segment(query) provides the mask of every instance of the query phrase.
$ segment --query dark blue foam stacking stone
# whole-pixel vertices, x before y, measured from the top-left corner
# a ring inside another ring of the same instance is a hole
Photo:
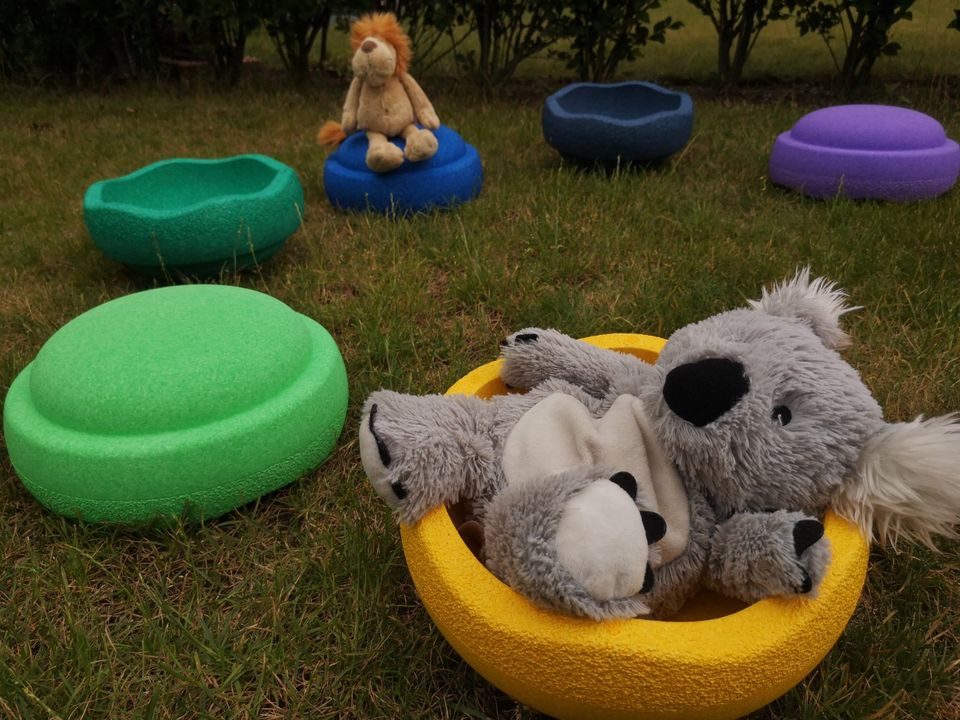
[[[689,140],[693,125],[693,101],[686,93],[671,91],[649,82],[630,81],[610,84],[578,83],[568,85],[547,98],[542,113],[543,132],[547,143],[566,157],[576,160],[609,162],[624,161],[641,163],[662,160],[682,149]]]
[[[390,214],[405,214],[451,207],[476,197],[482,188],[483,176],[482,164],[476,149],[465,141],[452,129],[442,125],[434,132],[438,141],[438,151],[431,159],[415,163],[406,160],[398,169],[384,173],[378,173],[368,169],[365,159],[368,147],[368,141],[364,132],[354,132],[328,157],[324,166],[324,187],[330,202],[336,207],[352,210],[372,210]],[[403,138],[394,138],[391,142],[402,148],[404,144]]]
[[[933,198],[946,192],[955,184],[960,173],[960,145],[946,136],[943,126],[934,118],[912,109],[885,105],[860,104],[836,106],[816,110],[801,118],[790,130],[779,135],[774,144],[769,161],[769,176],[773,182],[815,198],[843,197],[904,202]]]

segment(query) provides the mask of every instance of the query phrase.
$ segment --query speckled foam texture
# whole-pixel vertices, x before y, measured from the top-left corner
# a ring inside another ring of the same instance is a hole
[[[907,108],[866,104],[828,107],[813,112],[800,119],[790,130],[779,135],[774,144],[769,161],[769,175],[772,182],[797,190],[811,197],[828,198],[840,195],[851,198],[897,201],[910,201],[935,197],[949,190],[956,182],[960,168],[960,145],[946,137],[944,129],[934,118]]]
[[[264,155],[245,155],[214,160],[170,159],[155,163],[122,177],[93,183],[84,197],[84,218],[93,242],[108,257],[149,275],[211,276],[247,267],[270,258],[300,226],[304,211],[304,193],[295,170]]]
[[[401,525],[404,553],[419,596],[442,634],[465,660],[492,684],[516,699],[553,717],[646,720],[676,718],[715,720],[740,717],[774,700],[807,675],[833,646],[854,610],[866,576],[868,544],[855,526],[828,512],[824,529],[835,554],[816,598],[767,598],[740,610],[721,598],[700,603],[689,614],[685,608],[674,622],[639,619],[596,622],[543,610],[495,578],[467,549],[445,510],[440,507],[414,526]],[[502,361],[479,367],[448,391],[485,396],[506,391],[500,380]],[[633,352],[650,360],[663,344],[655,338],[620,334],[589,339],[603,347]]]
[[[579,160],[611,162],[617,160],[643,162],[664,159],[683,148],[691,136],[693,125],[693,102],[689,95],[668,90],[652,83],[631,81],[611,84],[579,83],[568,85],[547,98],[542,111],[542,126],[546,142],[565,156]]]
[[[328,198],[335,207],[351,210],[370,210],[386,213],[406,214],[455,206],[476,197],[481,190],[483,179],[482,163],[476,149],[448,127],[442,125],[434,132],[439,144],[437,153],[427,160],[415,163],[405,160],[398,169],[384,173],[374,172],[367,167],[365,157],[369,145],[364,132],[352,133],[327,159],[324,166],[324,187]],[[393,138],[392,142],[399,147],[405,146],[402,138]]]
[[[12,463],[28,490],[53,511],[90,521],[139,523],[164,514],[211,518],[287,484],[321,462],[333,448],[344,423],[348,392],[345,368],[335,341],[322,326],[267,295],[234,286],[185,285],[146,291],[108,302],[79,316],[55,333],[11,385],[4,407],[4,431]]]
[[[490,575],[466,548],[445,511],[440,508],[414,527],[401,525],[405,556],[419,596],[444,637],[471,666],[497,688],[526,705],[561,720],[731,720],[748,714],[785,693],[816,667],[836,641],[856,607],[866,574],[868,547],[856,527],[833,515],[826,516],[826,532],[838,553],[816,599],[769,598],[734,613],[697,622],[674,622],[638,619],[597,622],[543,611]]]

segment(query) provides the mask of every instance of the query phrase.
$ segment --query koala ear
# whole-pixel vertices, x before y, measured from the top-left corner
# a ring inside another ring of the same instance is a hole
[[[832,506],[839,514],[856,523],[870,540],[877,538],[881,544],[894,544],[899,537],[921,542],[935,550],[932,536],[937,534],[950,538],[960,537],[955,526],[960,525],[960,476],[957,469],[960,464],[960,416],[953,414],[929,419],[918,418],[912,422],[886,425],[866,441],[862,450],[855,473],[846,479],[833,498]]]
[[[846,293],[824,278],[810,279],[810,268],[803,268],[798,271],[793,279],[776,284],[772,290],[763,289],[761,299],[748,301],[751,307],[771,315],[796,318],[805,321],[828,348],[838,349],[848,346],[850,342],[849,336],[839,325],[841,315],[860,308],[846,305],[845,301]]]

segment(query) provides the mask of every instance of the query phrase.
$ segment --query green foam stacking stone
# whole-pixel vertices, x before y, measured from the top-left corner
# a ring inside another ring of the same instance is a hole
[[[160,517],[212,518],[287,484],[319,465],[333,448],[344,424],[348,394],[346,370],[335,340],[321,325],[266,294],[233,286],[183,285],[145,291],[113,300],[84,313],[57,331],[11,385],[4,404],[4,431],[11,462],[26,488],[47,508],[68,516],[96,522],[140,523]]]
[[[168,159],[146,166],[126,176],[95,182],[84,195],[84,219],[94,244],[108,257],[152,277],[209,277],[258,265],[274,255],[301,224],[304,210],[304,193],[295,170],[269,156],[250,154],[218,159]]]

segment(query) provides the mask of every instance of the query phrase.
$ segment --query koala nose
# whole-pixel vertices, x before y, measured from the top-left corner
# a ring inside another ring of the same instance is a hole
[[[377,46],[375,41],[368,39],[362,43],[360,49],[365,53],[369,53],[373,51]]]
[[[743,364],[727,358],[707,358],[679,366],[668,372],[663,389],[664,400],[675,414],[699,428],[712,422],[734,407],[750,388]]]

